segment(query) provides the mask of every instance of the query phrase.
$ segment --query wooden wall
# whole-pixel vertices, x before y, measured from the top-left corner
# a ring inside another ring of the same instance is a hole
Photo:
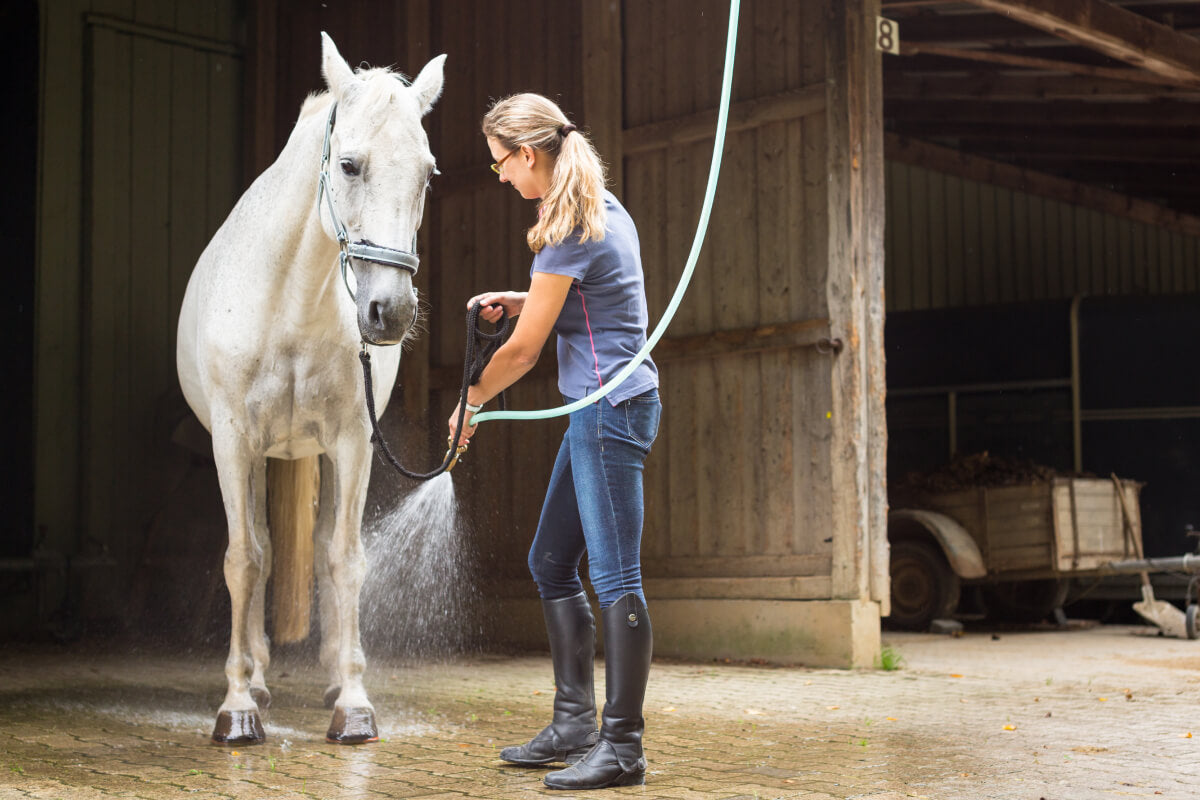
[[[184,0],[78,0],[42,4],[43,76],[39,201],[36,515],[46,548],[63,553],[104,551],[119,566],[106,577],[126,587],[169,483],[170,437],[183,409],[174,366],[176,323],[187,279],[199,254],[236,199],[241,184],[242,22],[236,0],[200,4]],[[115,608],[120,592],[98,590],[92,612],[102,616]]]
[[[1200,238],[1108,213],[899,162],[888,161],[886,181],[887,216],[886,269],[888,311],[899,311],[973,306],[1067,298],[1077,295],[1178,294],[1200,290]]]

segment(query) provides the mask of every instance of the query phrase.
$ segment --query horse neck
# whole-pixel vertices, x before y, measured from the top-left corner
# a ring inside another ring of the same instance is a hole
[[[315,312],[326,311],[330,300],[341,287],[340,273],[337,269],[338,245],[322,228],[319,214],[317,184],[328,103],[323,103],[318,110],[301,117],[277,160],[263,173],[259,189],[264,212],[259,231],[271,231],[269,249],[274,257],[269,260],[276,273],[272,278],[280,289],[280,298],[294,309]]]

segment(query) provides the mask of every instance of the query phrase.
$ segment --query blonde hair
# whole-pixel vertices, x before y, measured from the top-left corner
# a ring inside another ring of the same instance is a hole
[[[496,102],[482,119],[482,132],[512,151],[528,145],[555,158],[549,188],[541,200],[538,221],[527,233],[527,243],[536,254],[546,245],[558,245],[577,229],[581,229],[580,242],[604,239],[606,221],[604,200],[605,168],[589,139],[572,124],[554,102],[538,94],[526,93],[507,97]]]

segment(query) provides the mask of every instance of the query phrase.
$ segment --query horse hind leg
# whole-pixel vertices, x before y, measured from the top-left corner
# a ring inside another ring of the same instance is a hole
[[[253,521],[251,475],[251,457],[237,434],[226,426],[214,426],[213,437],[214,452],[229,530],[229,539],[224,562],[224,572],[230,596],[232,621],[229,653],[226,662],[227,693],[219,711],[211,738],[219,743],[241,745],[265,741],[260,712],[250,691],[249,672],[254,668],[250,654],[248,626],[253,593],[264,564],[263,553],[252,531]]]
[[[250,679],[250,693],[261,712],[270,707],[271,697],[265,681],[265,673],[270,661],[269,641],[265,628],[265,593],[272,566],[272,550],[267,517],[267,504],[266,459],[262,458],[254,462],[251,481],[252,489],[253,507],[251,515],[254,540],[262,556],[261,563],[250,600],[247,635],[252,665],[252,673]]]
[[[329,680],[323,696],[324,705],[332,710],[341,690],[338,667],[338,649],[339,633],[337,600],[330,571],[329,556],[336,516],[335,509],[336,476],[332,460],[326,455],[321,455],[321,473],[318,515],[314,532],[314,565],[318,588],[320,629],[320,663],[327,673]]]

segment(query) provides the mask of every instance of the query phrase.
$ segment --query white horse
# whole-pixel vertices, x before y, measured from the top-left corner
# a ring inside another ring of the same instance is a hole
[[[264,627],[264,594],[272,556],[266,518],[266,459],[322,455],[319,514],[314,535],[321,624],[321,661],[331,676],[325,700],[335,708],[327,739],[355,744],[377,738],[376,718],[362,681],[365,664],[359,629],[359,597],[366,567],[360,532],[372,454],[358,351],[361,342],[394,346],[407,336],[416,320],[415,252],[406,252],[422,220],[425,193],[435,165],[421,120],[442,93],[444,56],[435,57],[410,84],[386,69],[352,71],[327,35],[323,34],[323,73],[329,91],[309,98],[280,157],[248,188],[202,254],[190,279],[180,314],[177,354],[178,373],[187,402],[210,432],[229,529],[224,571],[232,606],[232,634],[225,670],[229,686],[212,737],[227,744],[263,741],[260,710],[271,702],[264,676],[270,657]],[[401,347],[372,348],[374,403],[382,411],[398,373]],[[318,193],[318,171],[326,173]]]

